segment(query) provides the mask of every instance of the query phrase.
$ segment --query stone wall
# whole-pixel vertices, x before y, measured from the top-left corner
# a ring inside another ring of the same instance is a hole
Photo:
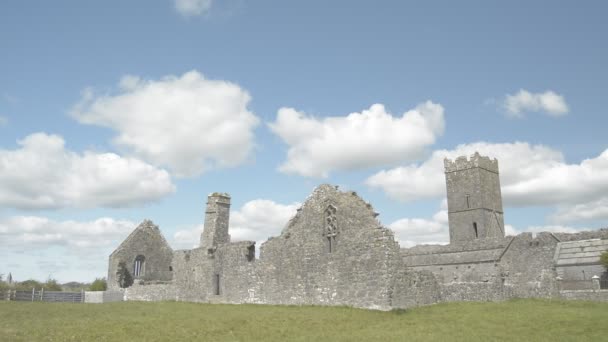
[[[591,301],[608,302],[608,290],[601,290],[597,291],[589,290],[566,290],[560,292],[560,298],[568,300],[582,300]]]
[[[346,305],[360,307],[390,309],[392,277],[399,261],[399,248],[391,231],[381,226],[372,207],[353,192],[339,192],[335,186],[323,185],[316,189],[284,230],[279,237],[270,239],[262,245],[259,267],[260,280],[263,285],[261,297],[264,302],[280,304],[301,304]],[[335,233],[331,232],[333,228],[328,227],[328,220],[336,225]],[[327,208],[335,208],[335,214],[327,214]],[[330,250],[330,237],[332,245]]]
[[[211,194],[206,210],[213,219],[206,220],[205,229],[214,233],[202,234],[213,241],[202,243],[202,247],[172,252],[157,227],[150,222],[140,225],[110,257],[109,276],[114,274],[117,261],[133,259],[142,253],[154,268],[146,268],[147,278],[139,277],[133,286],[124,291],[127,300],[177,300],[216,303],[250,303],[273,304],[341,305],[384,310],[453,301],[489,301],[531,297],[558,298],[564,282],[557,281],[558,269],[565,275],[596,265],[573,265],[574,269],[556,268],[555,257],[561,240],[567,241],[591,237],[607,237],[608,229],[592,233],[562,234],[540,233],[536,235],[526,233],[513,237],[495,237],[472,239],[448,245],[418,246],[402,250],[395,241],[392,231],[382,226],[373,208],[353,192],[342,192],[330,184],[317,187],[279,235],[261,244],[259,259],[255,255],[255,243],[251,241],[231,242],[227,229],[229,198],[226,194]],[[562,291],[567,298],[604,298],[602,294],[573,293]],[[151,273],[158,268],[169,272]]]
[[[97,303],[116,302],[124,300],[124,291],[85,291],[85,303]]]
[[[176,286],[170,282],[165,284],[143,284],[145,285],[135,284],[124,290],[124,299],[131,301],[159,301],[180,300]]]
[[[125,262],[127,269],[135,280],[151,281],[149,280],[168,281],[173,278],[171,263],[173,256],[173,251],[163,236],[158,227],[148,220],[144,220],[109,257],[109,264],[107,281],[109,289],[119,289],[116,273],[120,262]],[[134,267],[135,258],[142,255],[144,259],[141,269],[142,274],[139,276],[135,276]]]

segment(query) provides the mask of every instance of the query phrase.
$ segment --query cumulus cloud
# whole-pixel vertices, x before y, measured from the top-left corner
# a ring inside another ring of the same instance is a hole
[[[13,261],[12,265],[4,265],[11,268],[16,279],[24,276],[42,279],[48,276],[58,277],[62,281],[74,280],[91,281],[96,277],[107,273],[107,257],[111,252],[135,227],[135,223],[128,221],[104,217],[91,221],[58,221],[43,217],[33,216],[14,216],[0,219],[0,258]]]
[[[85,91],[81,102],[75,106],[71,113],[80,123],[109,127],[118,133],[113,140],[114,144],[124,149],[129,153],[157,166],[167,167],[179,177],[195,177],[211,167],[230,167],[238,165],[247,160],[254,147],[254,129],[260,120],[246,108],[251,98],[249,94],[237,85],[229,82],[205,79],[203,75],[196,71],[191,71],[179,76],[168,76],[158,80],[143,80],[135,76],[125,76],[120,82],[120,91],[114,95],[96,95],[89,91]]]
[[[388,113],[383,105],[375,104],[360,113],[352,113],[343,117],[328,117],[321,119],[313,117],[292,108],[281,108],[278,112],[276,121],[269,124],[270,129],[284,141],[289,147],[287,159],[280,167],[280,171],[310,177],[327,177],[332,170],[349,170],[394,164],[399,162],[416,160],[422,156],[426,147],[433,144],[438,136],[444,132],[444,110],[441,105],[428,101],[396,118]]]
[[[64,246],[76,248],[85,248],[116,247],[121,240],[125,238],[135,227],[135,223],[124,220],[117,220],[105,217],[92,221],[85,222],[73,221],[56,221],[45,217],[31,216],[15,216],[7,218],[0,219],[0,245],[10,248],[18,247],[27,248],[45,248],[51,246]]]
[[[532,93],[521,88],[515,95],[506,95],[503,106],[504,105],[507,115],[514,117],[523,117],[525,112],[542,112],[550,116],[556,117],[565,115],[568,113],[569,109],[563,96],[555,93],[549,90],[542,93]]]
[[[274,202],[270,200],[261,199],[257,199],[245,203],[237,212],[231,212],[229,233],[232,241],[237,241],[250,240],[255,241],[258,249],[260,244],[272,236],[278,236],[291,217],[295,215],[296,211],[300,204],[296,203],[285,205]],[[198,246],[200,237],[203,230],[203,225],[201,224],[191,228],[178,231],[174,234],[173,241],[178,248],[191,248],[194,246]]]
[[[207,12],[211,9],[212,4],[212,0],[174,0],[175,10],[176,8],[177,12],[184,16],[197,16]]]
[[[63,137],[36,132],[17,142],[21,147],[15,150],[0,150],[0,205],[21,209],[54,209],[64,207],[118,207],[135,205],[157,200],[173,192],[174,186],[167,172],[133,158],[125,158],[112,153],[97,153],[88,151],[80,154],[65,149]]]
[[[475,151],[499,160],[500,177],[503,199],[506,206],[550,205],[583,203],[604,198],[608,190],[608,149],[595,158],[584,160],[577,164],[567,164],[561,152],[542,145],[531,145],[521,142],[497,144],[478,142],[478,143],[459,145],[453,150],[437,150],[432,153],[431,157],[421,164],[395,168],[378,172],[367,179],[366,183],[371,187],[381,189],[391,197],[399,200],[408,201],[425,198],[445,197],[445,183],[443,158],[453,159],[462,155],[471,156]]]
[[[586,221],[600,220],[604,220],[608,219],[608,195],[596,201],[595,201],[569,206],[561,206],[555,213],[550,216],[550,220],[553,222],[558,222],[562,223]]]
[[[447,205],[447,201],[443,200],[439,211],[433,215],[432,219],[418,218],[402,218],[388,225],[388,227],[395,233],[395,237],[402,248],[408,248],[422,244],[445,244],[449,243],[449,231]]]
[[[589,230],[585,228],[575,228],[567,226],[559,225],[544,225],[528,226],[527,228],[520,230],[513,226],[509,225],[505,225],[505,235],[509,235],[513,236],[525,232],[537,233],[541,232],[564,233],[575,233],[580,231]]]

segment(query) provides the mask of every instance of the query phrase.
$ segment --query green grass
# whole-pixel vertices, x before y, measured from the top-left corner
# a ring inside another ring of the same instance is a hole
[[[0,302],[0,341],[378,341],[503,341],[605,341],[608,337],[608,303],[568,301],[515,300],[501,303],[458,303],[442,304],[408,310],[385,312],[336,307],[242,305],[216,305],[176,302],[160,302],[154,303],[132,302],[97,304],[46,303],[34,302]]]

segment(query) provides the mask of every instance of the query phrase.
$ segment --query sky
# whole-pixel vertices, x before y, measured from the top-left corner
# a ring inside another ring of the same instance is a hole
[[[498,159],[507,233],[589,230],[608,226],[608,147],[606,109],[608,70],[608,4],[604,1],[555,2],[551,1],[355,1],[177,0],[88,2],[8,0],[0,3],[0,273],[19,281],[30,279],[88,282],[106,275],[109,254],[144,218],[154,220],[174,249],[191,248],[199,243],[207,194],[227,191],[232,197],[230,228],[232,240],[254,240],[259,244],[278,233],[315,187],[326,182],[355,192],[373,205],[382,224],[392,229],[402,247],[449,242],[443,159],[479,153]]]

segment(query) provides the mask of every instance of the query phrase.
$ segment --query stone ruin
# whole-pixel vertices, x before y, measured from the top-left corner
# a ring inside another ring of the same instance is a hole
[[[119,268],[130,273],[135,282],[124,290],[127,300],[172,300],[217,303],[243,303],[309,305],[340,305],[383,310],[411,307],[449,301],[489,301],[531,297],[552,298],[557,297],[608,300],[608,291],[599,290],[599,276],[605,281],[607,275],[599,262],[599,255],[608,248],[608,229],[570,234],[545,232],[536,234],[525,233],[515,236],[505,236],[502,202],[497,159],[491,160],[476,153],[469,159],[461,156],[454,161],[446,159],[445,164],[450,240],[449,245],[424,245],[401,249],[391,230],[381,224],[373,207],[352,191],[344,192],[332,185],[321,185],[316,188],[279,235],[263,242],[257,259],[254,241],[231,242],[229,232],[230,196],[224,193],[213,193],[208,196],[203,230],[199,247],[189,250],[172,250],[157,226],[148,220],[143,221],[109,257],[108,284],[110,289],[119,289]]]

